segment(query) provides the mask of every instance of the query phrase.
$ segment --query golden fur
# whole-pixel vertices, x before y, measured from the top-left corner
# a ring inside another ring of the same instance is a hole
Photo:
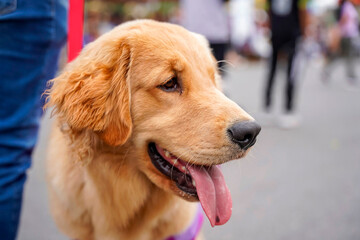
[[[52,80],[52,87],[48,91],[48,106],[53,106],[57,119],[51,137],[47,164],[50,199],[52,213],[59,228],[72,239],[87,240],[98,239],[102,240],[123,239],[130,240],[161,239],[183,231],[192,220],[197,206],[194,199],[178,189],[175,184],[156,169],[151,162],[147,150],[148,143],[152,141],[167,149],[185,161],[196,164],[207,165],[219,164],[244,156],[247,151],[242,151],[227,137],[226,130],[233,122],[253,119],[237,105],[222,94],[218,86],[219,77],[215,60],[212,56],[206,40],[201,36],[190,32],[179,26],[147,20],[140,20],[123,24],[86,46],[78,57],[68,65],[60,76]],[[175,75],[179,76],[182,92],[166,92],[158,87]]]

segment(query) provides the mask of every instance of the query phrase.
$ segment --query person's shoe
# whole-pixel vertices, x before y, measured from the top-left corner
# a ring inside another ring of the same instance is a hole
[[[277,123],[279,128],[286,129],[293,129],[299,127],[300,123],[300,117],[296,114],[292,112],[289,112],[282,114],[279,118]]]

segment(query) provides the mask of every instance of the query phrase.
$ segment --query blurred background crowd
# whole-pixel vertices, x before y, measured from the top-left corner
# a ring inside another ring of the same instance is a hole
[[[258,60],[269,57],[271,53],[271,47],[269,41],[271,35],[269,11],[269,3],[265,0],[229,0],[227,1],[219,0],[217,1],[209,1],[209,5],[214,4],[217,11],[227,15],[226,25],[221,25],[222,28],[227,28],[228,40],[226,43],[229,44],[226,59],[235,64],[240,60],[244,58],[251,60]],[[195,6],[187,6],[189,1],[180,1],[172,0],[162,1],[158,0],[144,1],[91,0],[86,2],[85,23],[85,43],[92,41],[102,34],[110,30],[117,25],[130,20],[146,18],[181,24],[184,23],[187,12],[183,11],[191,11],[190,8],[196,8],[197,2],[205,12],[209,7],[201,4],[207,2],[193,1]],[[334,0],[309,0],[306,4],[306,9],[309,15],[307,31],[307,41],[306,45],[307,53],[315,57],[321,55],[325,57],[332,51],[339,47],[338,42],[342,35],[337,29],[340,18],[340,8],[344,1]],[[218,28],[218,19],[206,20],[209,26],[208,28]],[[350,0],[358,13],[360,8],[360,0]],[[359,55],[360,43],[359,36],[354,40],[356,47],[356,51]],[[199,21],[203,12],[197,12],[198,16],[191,21]]]

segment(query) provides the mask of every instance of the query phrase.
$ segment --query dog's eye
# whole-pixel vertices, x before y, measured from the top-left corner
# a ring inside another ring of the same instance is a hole
[[[178,82],[177,77],[174,77],[172,78],[163,84],[158,87],[164,91],[169,92],[177,91],[179,90],[179,86]]]

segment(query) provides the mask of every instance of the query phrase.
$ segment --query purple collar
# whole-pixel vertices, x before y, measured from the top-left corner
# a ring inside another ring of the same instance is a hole
[[[193,221],[187,229],[181,233],[177,235],[171,236],[169,237],[165,239],[167,240],[195,240],[201,229],[204,218],[202,210],[200,204],[198,204],[198,207],[197,212]]]

